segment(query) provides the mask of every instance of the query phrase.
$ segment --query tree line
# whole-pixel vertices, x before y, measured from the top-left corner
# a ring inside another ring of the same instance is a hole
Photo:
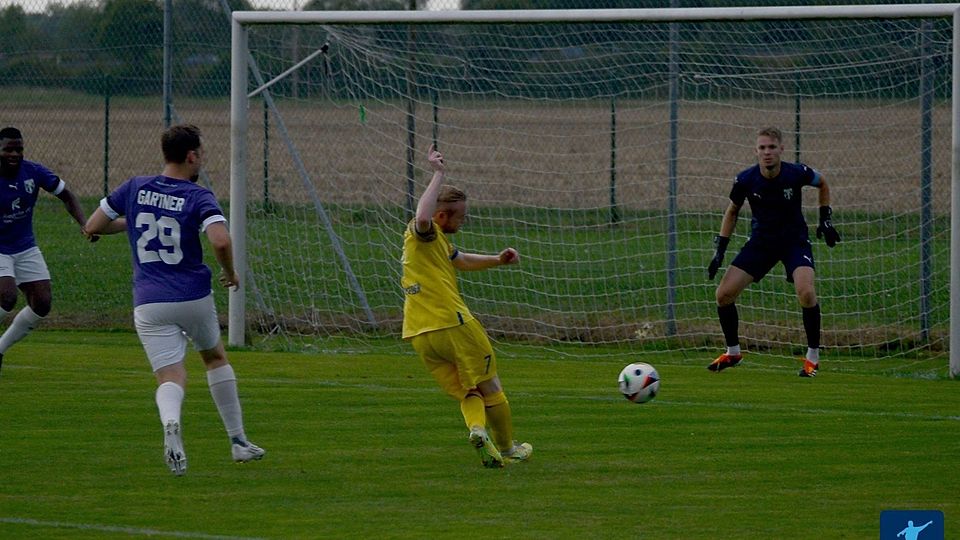
[[[0,86],[64,88],[93,94],[156,95],[162,92],[163,44],[163,0],[100,0],[66,5],[53,4],[41,13],[28,13],[17,4],[0,9]],[[567,47],[549,53],[563,58],[548,58],[517,48],[494,48],[502,40],[484,32],[464,32],[460,46],[464,61],[452,66],[441,57],[420,59],[439,62],[435,73],[418,76],[418,83],[425,88],[455,92],[471,91],[569,93],[571,97],[587,96],[596,85],[597,74],[615,86],[603,92],[622,92],[615,81],[663,78],[663,50],[609,51],[598,45]],[[224,96],[229,94],[230,68],[230,25],[226,10],[252,10],[249,0],[175,0],[172,16],[172,69],[176,95]],[[811,50],[796,50],[796,59],[777,59],[781,62],[810,62],[810,54],[825,41],[838,39],[827,29],[812,35],[801,35],[809,30],[794,21],[744,23],[739,30],[753,39],[757,57],[763,57],[763,46],[785,38],[794,43],[810,43]],[[462,9],[670,8],[671,0],[461,0]],[[302,38],[290,28],[277,26],[260,29],[259,58],[282,65],[319,47],[325,38],[314,33]],[[719,66],[740,61],[716,46],[724,38],[718,25],[708,23],[680,29],[685,54],[704,64]],[[306,86],[302,91],[321,88],[326,92],[350,92],[349,69],[336,54],[310,67],[302,75],[278,87],[278,91],[300,92],[299,82],[334,78],[331,84]],[[851,41],[846,48],[866,55],[858,61],[871,63],[869,55],[900,38],[910,41],[910,29],[875,20],[862,34],[839,36]],[[302,10],[422,9],[426,0],[309,0]],[[428,45],[419,50],[417,44],[443,45],[444,38],[429,26],[419,31],[418,42],[407,41],[408,55],[433,55]],[[387,67],[372,75],[386,92],[406,92],[405,75]],[[729,7],[754,3],[734,0],[676,0],[681,7]],[[869,0],[798,1],[774,0],[764,5],[898,3]],[[375,31],[381,38],[404,44],[405,28],[383,28]],[[805,84],[804,92],[817,93],[816,80],[780,81],[778,85]],[[502,31],[522,41],[527,30],[507,27]],[[917,78],[915,73],[887,72],[881,76],[894,80],[899,77]],[[935,42],[949,41],[949,27],[938,28]],[[555,59],[579,69],[555,73]],[[628,53],[634,73],[618,72]],[[828,63],[830,53],[825,50],[814,61]],[[933,60],[936,69],[950,60],[939,56]],[[291,43],[296,39],[302,51],[291,51]],[[658,30],[666,43],[665,24]],[[872,84],[851,78],[849,84]],[[476,72],[464,76],[464,65]],[[596,32],[617,32],[613,26]],[[565,28],[558,26],[551,31],[561,34]],[[889,81],[877,81],[881,86],[890,87]],[[604,43],[602,35],[592,41]],[[850,59],[837,58],[838,65]],[[836,92],[855,89],[832,88]]]

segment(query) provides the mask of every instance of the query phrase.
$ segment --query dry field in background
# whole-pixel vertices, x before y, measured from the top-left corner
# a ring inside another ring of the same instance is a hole
[[[566,102],[561,104],[481,101],[440,103],[438,140],[448,160],[450,181],[468,189],[477,204],[570,208],[604,207],[609,201],[611,145],[609,102]],[[830,180],[835,208],[876,212],[909,212],[919,208],[920,146],[920,111],[917,101],[897,102],[806,100],[802,105],[802,161],[820,170]],[[406,191],[406,111],[404,103],[363,102],[337,103],[321,100],[313,102],[279,102],[284,122],[321,199],[329,203],[403,205]],[[733,175],[753,162],[753,139],[756,128],[773,123],[787,132],[785,158],[794,159],[794,104],[792,98],[762,102],[683,102],[679,108],[678,189],[680,210],[722,211]],[[104,111],[102,102],[90,97],[67,104],[50,97],[35,105],[0,96],[1,121],[25,131],[27,158],[47,164],[82,195],[101,195],[103,188]],[[665,208],[669,159],[669,109],[664,102],[618,101],[616,170],[619,204],[633,208]],[[114,98],[110,113],[109,185],[111,189],[131,175],[157,173],[162,167],[159,144],[163,112],[159,101]],[[219,199],[229,198],[229,102],[182,100],[174,104],[181,120],[198,124],[206,134],[207,172]],[[950,106],[941,102],[934,110],[932,148],[934,207],[937,213],[949,212],[950,158]],[[277,202],[303,202],[306,189],[271,117],[269,173],[269,195]],[[251,102],[247,170],[251,198],[262,198],[264,143],[262,102]],[[415,162],[420,189],[428,178],[423,157],[433,137],[433,112],[429,104],[417,105]],[[366,109],[366,122],[360,122],[359,105]]]

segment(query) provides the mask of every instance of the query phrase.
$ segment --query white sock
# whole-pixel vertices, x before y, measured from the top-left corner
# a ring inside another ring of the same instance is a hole
[[[13,345],[25,337],[36,325],[42,318],[35,313],[28,305],[17,313],[10,325],[0,338],[0,354],[2,354]]]
[[[239,401],[236,378],[231,364],[226,365],[207,371],[207,379],[211,394],[219,412],[228,436],[232,438],[238,438],[245,441],[246,439],[244,432],[241,406]]]
[[[156,394],[156,401],[162,426],[172,421],[179,423],[181,418],[181,409],[185,393],[183,388],[179,385],[173,382],[164,382],[157,387]]]
[[[806,359],[815,364],[819,364],[819,348],[808,348],[806,355]]]
[[[739,355],[741,354],[741,350],[739,345],[735,345],[733,346],[727,346],[727,350],[726,354],[732,356]]]

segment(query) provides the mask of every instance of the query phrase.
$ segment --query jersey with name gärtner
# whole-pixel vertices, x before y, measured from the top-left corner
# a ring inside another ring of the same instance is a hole
[[[158,175],[132,177],[100,202],[100,208],[112,219],[126,215],[128,238],[134,255],[132,259],[134,275],[133,294],[135,306],[149,303],[190,301],[205,297],[211,293],[211,270],[204,264],[200,234],[211,224],[226,221],[214,195],[208,190],[191,182]]]
[[[760,241],[778,242],[783,241],[790,242],[808,240],[807,226],[802,213],[802,197],[801,188],[806,185],[819,186],[821,174],[807,165],[782,162],[780,173],[772,179],[765,178],[757,164],[737,175],[730,193],[730,200],[740,208],[745,200],[749,200],[752,218],[751,238]]]
[[[7,254],[19,253],[36,246],[32,223],[33,211],[41,188],[55,195],[61,193],[65,187],[65,183],[51,171],[39,163],[23,160],[15,177],[0,176],[0,253]]]

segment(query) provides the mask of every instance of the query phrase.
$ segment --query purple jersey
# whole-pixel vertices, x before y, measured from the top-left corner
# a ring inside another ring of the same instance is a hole
[[[134,305],[163,302],[179,302],[199,299],[211,294],[211,270],[204,264],[200,234],[209,224],[226,221],[214,196],[210,191],[191,182],[158,175],[132,177],[101,201],[100,208],[112,219],[126,215],[128,238],[133,254],[134,284]]]
[[[738,206],[742,206],[745,200],[749,200],[752,216],[752,224],[751,237],[759,241],[800,241],[808,239],[807,226],[802,214],[802,199],[801,188],[806,185],[819,186],[821,174],[807,165],[782,162],[780,172],[775,178],[768,179],[763,176],[758,164],[738,174],[730,194],[731,201]]]
[[[20,165],[18,174],[13,178],[0,176],[0,254],[15,254],[36,246],[32,225],[33,211],[41,188],[56,195],[62,192],[65,186],[62,180],[48,169],[39,163],[23,160]]]

